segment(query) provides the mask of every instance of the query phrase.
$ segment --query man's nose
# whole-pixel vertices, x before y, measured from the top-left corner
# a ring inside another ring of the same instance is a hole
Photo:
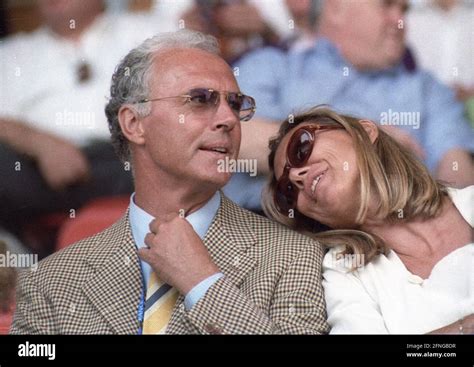
[[[218,129],[232,130],[236,125],[236,124],[240,123],[239,117],[235,110],[232,109],[227,101],[225,93],[221,93],[219,102],[217,103],[217,107],[213,121],[213,128]]]
[[[309,169],[308,165],[303,167],[299,168],[291,168],[289,174],[289,178],[290,180],[298,189],[303,190],[304,188],[304,181]]]

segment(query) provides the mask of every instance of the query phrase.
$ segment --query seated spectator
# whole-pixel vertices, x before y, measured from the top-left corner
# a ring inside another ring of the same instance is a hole
[[[474,198],[474,185],[461,190],[447,187],[435,181],[423,164],[406,148],[397,142],[371,121],[340,115],[326,108],[314,108],[283,123],[277,137],[270,142],[271,152],[269,158],[271,177],[264,200],[265,211],[269,217],[300,231],[311,232],[315,226],[325,225],[331,230],[314,234],[315,238],[331,247],[323,262],[324,285],[329,323],[333,333],[409,334],[432,333],[474,333],[474,296],[472,292],[472,261],[474,254],[473,230],[474,220],[472,205]]]
[[[407,15],[407,42],[414,51],[417,62],[424,68],[430,71],[444,83],[453,87],[456,91],[459,100],[465,101],[474,96],[474,64],[473,60],[474,8],[473,1],[453,0],[435,0],[433,1],[425,2],[423,6],[414,7]]]
[[[14,268],[5,265],[5,261],[4,260],[0,266],[0,334],[7,334],[8,330],[12,317],[12,313],[14,301],[14,297],[16,277],[16,273]],[[4,241],[0,241],[0,257],[5,257],[8,253],[7,247]]]
[[[286,43],[288,45],[292,45],[296,47],[295,43],[304,45],[307,43],[313,43],[316,36],[317,22],[319,18],[320,9],[322,4],[322,0],[285,0],[285,3],[293,21],[292,25],[294,26],[295,32],[288,39]]]
[[[231,62],[250,49],[270,44],[277,44],[280,39],[294,33],[289,23],[290,17],[283,0],[179,0],[172,3],[157,1],[154,9],[159,15],[168,14],[178,26],[196,30],[214,35],[219,39],[221,51],[225,59]]]
[[[108,127],[103,110],[111,76],[118,61],[132,47],[148,36],[162,30],[155,20],[141,15],[121,14],[107,15],[103,0],[76,0],[64,1],[38,0],[38,6],[45,25],[30,34],[13,35],[0,45],[0,57],[2,61],[0,97],[0,167],[2,174],[0,185],[0,225],[19,236],[24,224],[41,214],[60,210],[68,213],[94,197],[132,192],[130,169],[117,160],[109,140]]]
[[[256,118],[249,124],[242,124],[242,135],[241,158],[258,160],[260,174],[266,172],[267,140],[278,131],[278,124],[267,123],[282,120],[301,109],[317,104],[328,104],[340,111],[366,116],[387,126],[383,127],[406,145],[418,152],[433,175],[455,187],[461,187],[474,183],[474,172],[470,155],[474,150],[474,134],[464,116],[463,106],[455,100],[454,93],[423,70],[408,71],[401,61],[405,53],[404,30],[400,25],[407,5],[406,0],[390,1],[362,1],[329,0],[323,2],[317,40],[308,48],[291,49],[287,52],[274,48],[258,50],[248,55],[237,64],[238,79],[243,88],[256,98],[258,106]],[[224,192],[239,203],[248,207],[258,206],[264,180],[250,178],[241,174],[234,177]],[[247,187],[249,191],[242,195],[241,186]]]

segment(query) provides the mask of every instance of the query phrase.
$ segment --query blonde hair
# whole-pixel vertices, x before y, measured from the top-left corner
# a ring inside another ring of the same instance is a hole
[[[414,218],[430,218],[437,215],[447,194],[446,187],[433,179],[424,165],[407,149],[398,143],[381,129],[379,129],[377,138],[373,144],[358,118],[339,114],[323,106],[318,106],[284,121],[277,136],[270,140],[269,166],[271,171],[271,176],[263,195],[262,204],[265,215],[294,229],[306,233],[329,247],[344,245],[345,249],[343,254],[362,254],[365,264],[371,261],[379,254],[388,254],[388,248],[380,237],[357,229],[366,220],[370,203],[379,202],[374,213],[377,217],[390,222],[410,220]],[[355,219],[354,228],[333,230],[300,213],[295,209],[293,217],[281,214],[277,209],[274,199],[277,181],[273,170],[276,150],[287,133],[300,123],[316,123],[324,125],[341,125],[351,137],[356,154],[359,169],[360,207]]]

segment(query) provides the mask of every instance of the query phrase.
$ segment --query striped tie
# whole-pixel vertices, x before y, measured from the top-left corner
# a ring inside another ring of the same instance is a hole
[[[164,334],[168,323],[171,317],[171,314],[179,294],[177,290],[169,285],[164,283],[156,276],[155,272],[151,272],[146,295],[145,312],[143,330],[143,334]]]

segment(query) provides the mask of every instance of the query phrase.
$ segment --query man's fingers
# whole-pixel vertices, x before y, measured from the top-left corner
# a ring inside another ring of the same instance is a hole
[[[156,234],[158,233],[159,223],[156,219],[153,219],[149,224],[149,229],[152,233]]]
[[[153,240],[155,236],[153,233],[147,233],[144,240],[145,244],[149,248],[151,248],[153,245]]]
[[[139,258],[147,263],[151,265],[153,258],[153,254],[149,248],[139,248],[137,252]]]
[[[145,260],[145,258],[149,257],[149,253],[150,249],[148,248],[142,248],[144,247],[140,248],[137,251],[138,256],[142,259]]]

